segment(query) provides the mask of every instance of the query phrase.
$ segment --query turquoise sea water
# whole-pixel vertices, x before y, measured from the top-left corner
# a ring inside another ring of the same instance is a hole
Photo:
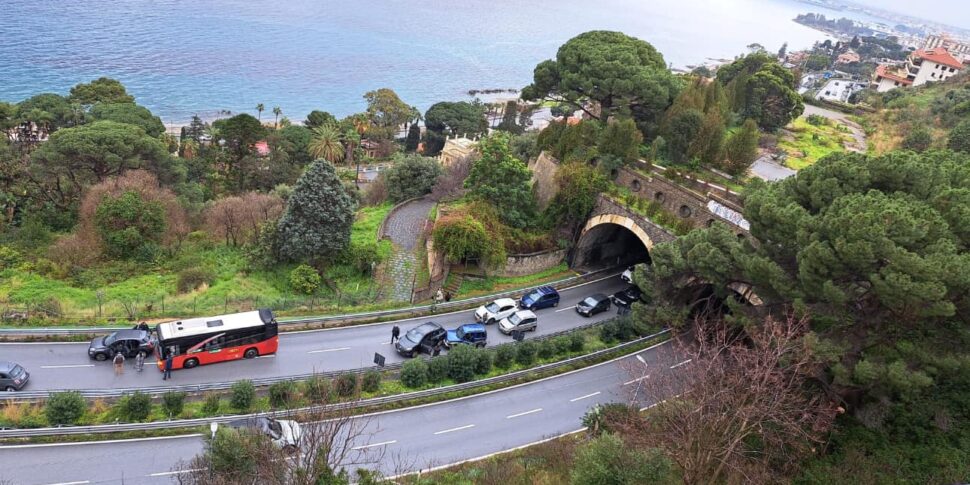
[[[756,41],[775,51],[786,41],[793,47],[804,47],[825,36],[790,20],[814,8],[791,0],[360,0],[3,0],[0,4],[0,100],[15,102],[41,92],[67,92],[74,84],[107,75],[121,80],[136,98],[168,122],[182,122],[194,114],[212,118],[220,110],[253,112],[257,103],[281,107],[285,116],[301,121],[311,109],[324,109],[340,116],[363,110],[362,93],[381,87],[394,88],[405,101],[423,110],[436,101],[466,99],[468,89],[520,88],[529,82],[535,63],[554,56],[558,46],[574,35],[592,29],[620,30],[653,43],[671,64],[681,67],[714,58],[731,58]]]

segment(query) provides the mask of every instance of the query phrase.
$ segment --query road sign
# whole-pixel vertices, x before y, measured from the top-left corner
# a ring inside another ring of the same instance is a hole
[[[375,353],[374,358],[374,363],[377,365],[381,367],[385,367],[385,356],[384,356],[379,353]]]

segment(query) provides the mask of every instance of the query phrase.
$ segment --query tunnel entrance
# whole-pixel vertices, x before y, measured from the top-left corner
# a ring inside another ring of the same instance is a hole
[[[626,266],[641,263],[650,263],[650,258],[647,246],[638,235],[629,229],[621,225],[610,223],[602,223],[588,229],[581,235],[574,251],[571,266],[575,269],[580,269],[590,271],[610,267]]]

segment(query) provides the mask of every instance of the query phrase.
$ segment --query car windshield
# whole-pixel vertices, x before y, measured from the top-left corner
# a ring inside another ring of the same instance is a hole
[[[514,314],[509,317],[509,322],[513,324],[514,325],[518,324],[521,320],[521,318],[518,314]]]
[[[269,431],[271,435],[274,439],[279,439],[282,435],[282,428],[281,424],[277,421],[269,421],[268,426]]]
[[[596,305],[598,302],[595,298],[591,297],[587,298],[581,302],[582,305],[591,307]]]
[[[112,334],[104,338],[104,344],[105,346],[109,346],[114,343],[117,339],[117,334]]]
[[[464,327],[459,327],[456,331],[456,337],[460,339],[461,339],[465,336],[465,332],[463,328]]]
[[[19,377],[23,374],[24,370],[20,365],[15,365],[11,371],[11,377],[15,378]]]
[[[417,327],[407,332],[406,336],[410,341],[414,342],[418,342],[423,338],[423,333]]]
[[[485,306],[485,308],[488,312],[492,312],[493,313],[498,311],[499,310],[499,306],[494,302]]]

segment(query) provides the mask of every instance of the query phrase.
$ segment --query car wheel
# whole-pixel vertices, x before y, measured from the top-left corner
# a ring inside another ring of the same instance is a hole
[[[490,325],[495,324],[495,319],[489,318],[486,322],[487,325]]]
[[[530,330],[530,331],[534,331],[533,332],[537,330],[537,326],[533,326]]]
[[[478,348],[483,348],[487,345],[486,344],[485,342],[480,342],[476,344],[477,349]]]
[[[186,360],[183,364],[183,368],[187,369],[191,369],[196,367],[199,365],[199,361],[194,358]]]
[[[558,300],[556,303],[555,301],[552,305],[553,307],[557,307],[559,303]]]
[[[248,359],[252,359],[258,356],[259,354],[258,350],[254,348],[248,348],[244,353],[244,358]]]
[[[17,390],[12,386],[6,386],[5,389],[6,392],[12,392]]]
[[[103,353],[98,353],[93,357],[98,361],[103,361],[107,360],[107,355]]]

